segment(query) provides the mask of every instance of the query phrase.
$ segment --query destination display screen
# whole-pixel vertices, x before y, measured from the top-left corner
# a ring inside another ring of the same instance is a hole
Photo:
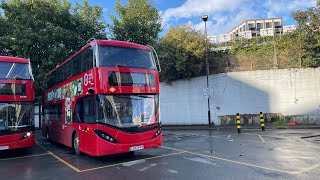
[[[144,73],[126,72],[109,72],[108,75],[108,81],[110,86],[154,86],[155,81],[154,80],[154,75],[149,73]]]
[[[8,83],[0,83],[0,95],[16,95],[25,96],[26,94],[26,84],[22,84]]]

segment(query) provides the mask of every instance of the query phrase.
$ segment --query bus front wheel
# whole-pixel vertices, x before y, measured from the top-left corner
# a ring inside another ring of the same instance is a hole
[[[73,145],[74,151],[76,155],[80,155],[79,143],[79,139],[77,133],[75,133],[74,136],[73,141]]]

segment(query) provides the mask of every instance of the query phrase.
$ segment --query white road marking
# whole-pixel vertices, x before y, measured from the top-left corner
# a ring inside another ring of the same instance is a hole
[[[223,167],[215,163],[213,163],[206,159],[197,157],[195,158],[188,158],[184,157],[184,158],[192,161],[199,162],[205,164],[207,164],[215,166],[221,167]]]
[[[172,173],[177,174],[178,172],[178,171],[170,169],[167,169],[169,173]]]
[[[151,164],[151,165],[143,168],[138,171],[144,171],[148,169],[157,165],[158,164]]]
[[[132,166],[138,164],[144,163],[147,161],[145,160],[135,160],[137,161],[132,161],[124,163],[122,165],[127,167]]]

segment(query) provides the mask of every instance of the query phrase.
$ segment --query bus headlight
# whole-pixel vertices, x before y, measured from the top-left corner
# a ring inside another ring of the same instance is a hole
[[[161,133],[162,131],[162,127],[160,126],[156,132],[153,137],[154,138],[158,137]]]
[[[118,142],[115,138],[103,131],[98,129],[94,129],[94,132],[101,138],[107,141],[112,143],[116,143]]]
[[[21,140],[25,139],[31,136],[33,133],[31,130],[30,132],[28,132],[22,137],[19,139]]]

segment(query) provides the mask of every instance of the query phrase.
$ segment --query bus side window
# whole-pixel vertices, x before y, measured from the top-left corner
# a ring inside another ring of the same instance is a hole
[[[56,82],[57,80],[56,84],[58,84],[62,82],[63,80],[63,72],[61,70],[63,69],[59,68],[55,71],[57,72],[56,75]]]
[[[75,76],[81,73],[81,54],[83,53],[78,54],[80,55],[75,56],[72,60],[73,65],[73,69],[72,73],[73,71],[73,76]]]
[[[51,86],[53,86],[57,84],[57,80],[56,77],[57,79],[56,73],[57,75],[57,71],[54,71],[51,75]]]
[[[95,102],[93,96],[90,96],[88,97],[83,100],[83,105],[84,119],[84,123],[95,123],[95,112],[94,108],[95,106]]]
[[[57,120],[61,121],[62,117],[62,104],[58,104],[57,106],[56,104],[56,110],[57,116],[56,114]]]
[[[83,122],[83,98],[78,98],[76,102],[76,104],[73,116],[73,122],[77,122],[79,123]]]
[[[69,61],[63,65],[64,67],[63,76],[64,80],[66,80],[72,77],[72,61]]]
[[[44,119],[47,123],[49,120],[49,110],[47,106],[46,105],[43,109]]]
[[[92,68],[93,68],[93,48],[91,47],[89,47],[85,49],[81,54],[82,54],[81,58],[82,64],[82,72],[83,72]]]

